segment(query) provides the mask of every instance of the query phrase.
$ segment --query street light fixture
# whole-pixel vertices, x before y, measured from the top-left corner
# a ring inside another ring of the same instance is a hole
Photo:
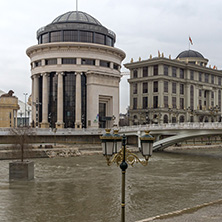
[[[27,124],[26,123],[26,96],[29,94],[27,93],[23,93],[23,94],[25,97],[25,128]]]
[[[121,214],[121,222],[125,222],[125,179],[126,169],[128,168],[128,164],[132,166],[133,166],[134,163],[141,163],[145,167],[148,163],[149,158],[152,154],[153,144],[155,138],[150,135],[149,131],[145,131],[145,136],[144,134],[141,138],[140,136],[141,143],[141,147],[140,151],[144,157],[146,159],[142,160],[137,156],[126,148],[126,137],[124,134],[122,138],[118,133],[118,130],[114,130],[114,135],[110,134],[111,129],[106,129],[106,133],[99,138],[102,140],[102,148],[103,154],[106,158],[107,162],[108,167],[109,166],[113,163],[115,163],[121,168],[122,172],[122,193]]]

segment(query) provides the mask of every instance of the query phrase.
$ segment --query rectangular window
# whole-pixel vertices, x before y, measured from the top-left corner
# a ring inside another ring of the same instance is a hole
[[[165,65],[164,66],[164,75],[167,76],[168,76],[168,69],[169,67]]]
[[[164,92],[168,93],[168,82],[166,81],[164,81]]]
[[[172,108],[177,108],[176,105],[176,97],[172,97]]]
[[[37,67],[41,66],[41,60],[37,61],[34,62],[36,68]]]
[[[184,84],[180,84],[180,94],[183,95],[184,95]]]
[[[153,108],[158,108],[158,96],[153,96]]]
[[[62,58],[62,64],[76,64],[76,58]]]
[[[183,79],[184,79],[184,69],[180,69],[180,78]]]
[[[100,60],[100,66],[109,68],[110,66],[110,62],[106,61]]]
[[[143,77],[148,77],[148,67],[143,67]]]
[[[51,34],[50,38],[51,42],[61,42],[62,38],[61,40],[61,33],[63,32],[59,31],[56,31],[58,32],[51,32]]]
[[[222,86],[221,85],[221,77],[218,77],[218,85]]]
[[[209,81],[209,74],[205,73],[205,82],[208,83]]]
[[[172,77],[177,77],[177,68],[176,67],[172,67]]]
[[[119,70],[119,65],[115,63],[114,62],[113,67],[115,70]]]
[[[82,42],[88,42],[92,43],[93,41],[93,33],[92,32],[80,31],[79,32],[79,41]]]
[[[174,81],[172,84],[172,93],[176,94],[176,90],[177,92],[176,87],[176,83]]]
[[[81,59],[81,64],[84,65],[95,65],[95,60],[93,59]]]
[[[154,65],[154,72],[153,72],[154,74],[155,75],[153,76],[158,75],[158,65]]]
[[[214,96],[214,92],[211,92],[211,97],[213,100]]]
[[[203,90],[199,89],[199,97],[202,97],[202,91]]]
[[[54,59],[46,59],[45,61],[45,65],[53,65],[57,64],[57,59],[56,58]]]
[[[180,98],[180,109],[184,109],[184,98]]]
[[[137,94],[137,83],[133,83],[133,94]]]
[[[211,75],[211,83],[214,84],[214,77],[215,76]]]
[[[214,101],[212,99],[211,104],[212,108],[214,105]]]
[[[147,109],[148,107],[148,97],[143,97],[143,109]]]
[[[104,46],[105,42],[105,35],[99,34],[100,33],[96,33],[94,34],[95,42],[95,43],[99,44],[103,44]]]
[[[192,71],[190,71],[190,80],[194,80],[194,72]]]
[[[133,109],[137,109],[137,98],[133,98]]]
[[[78,42],[78,31],[74,31],[68,30],[66,31],[64,31],[64,41],[67,42]]]
[[[136,69],[134,70],[133,71],[133,78],[137,78],[138,76],[138,70]]]
[[[168,96],[164,96],[164,108],[168,108]]]
[[[148,83],[146,82],[144,83],[143,84],[143,93],[148,93]]]
[[[199,73],[199,82],[203,81],[202,80],[202,73]]]
[[[42,43],[48,43],[49,41],[49,33],[47,33],[43,35],[42,38]]]
[[[199,109],[202,110],[202,100],[199,100]]]
[[[153,92],[158,92],[158,81],[154,81],[153,84]]]

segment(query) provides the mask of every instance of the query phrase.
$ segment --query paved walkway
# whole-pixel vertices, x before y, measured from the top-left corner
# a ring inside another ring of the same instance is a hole
[[[191,208],[187,208],[182,210],[169,213],[150,218],[144,219],[136,222],[147,222],[151,221],[160,222],[222,222],[222,199],[212,202],[208,203]]]

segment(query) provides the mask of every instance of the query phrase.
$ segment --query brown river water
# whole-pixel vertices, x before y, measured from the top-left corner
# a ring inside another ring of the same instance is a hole
[[[10,161],[0,161],[0,221],[9,222],[19,221],[20,222],[71,222],[113,222],[120,221],[121,181],[121,169],[115,165],[107,166],[105,159],[102,155],[98,155],[67,158],[39,159],[34,159],[35,165],[35,180],[26,182],[9,182],[8,175],[8,166]],[[186,150],[181,153],[178,150],[177,153],[154,153],[146,167],[136,163],[134,167],[128,167],[126,174],[126,221],[130,222],[185,208],[212,201],[222,198],[222,149],[210,148],[212,149]]]

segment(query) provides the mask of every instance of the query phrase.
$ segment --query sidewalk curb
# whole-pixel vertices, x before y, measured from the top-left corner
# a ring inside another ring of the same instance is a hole
[[[171,212],[164,214],[159,215],[154,217],[149,218],[140,220],[138,221],[134,221],[137,222],[146,222],[153,221],[159,219],[166,219],[174,216],[178,216],[183,214],[186,213],[191,213],[207,206],[210,206],[216,204],[220,204],[222,203],[222,199],[221,199],[211,202],[206,203],[199,205],[189,208],[184,208],[184,209]]]

